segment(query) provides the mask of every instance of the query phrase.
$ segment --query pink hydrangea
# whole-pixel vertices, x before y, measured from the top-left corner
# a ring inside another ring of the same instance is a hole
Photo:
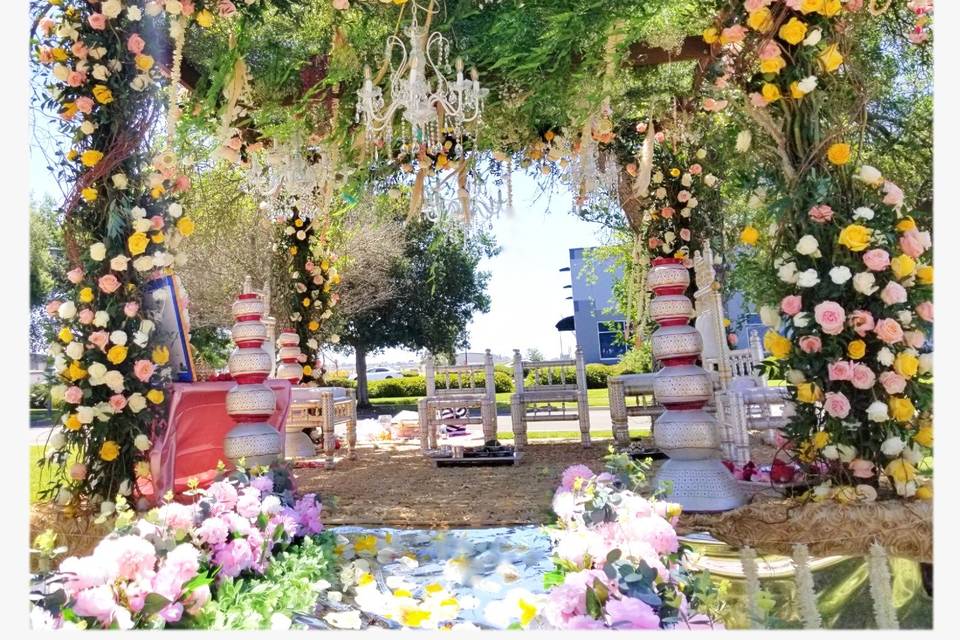
[[[60,563],[59,572],[65,576],[64,587],[68,594],[106,584],[110,577],[104,564],[92,556],[77,557],[73,556],[65,559]]]
[[[195,546],[188,543],[182,543],[169,552],[166,557],[164,563],[164,570],[168,570],[173,572],[181,583],[185,583],[195,577],[199,571],[199,553]]]
[[[237,538],[232,540],[221,547],[214,555],[213,560],[216,565],[220,567],[220,571],[218,575],[224,577],[235,577],[243,571],[251,566],[253,562],[253,556],[250,546],[246,540],[241,538]]]
[[[274,489],[273,479],[268,475],[262,475],[251,478],[250,486],[257,489],[262,493],[272,493]]]
[[[135,580],[144,576],[152,576],[156,563],[156,551],[153,545],[145,539],[135,535],[127,535],[114,538],[107,538],[100,542],[94,551],[93,557],[105,565],[110,576],[126,580]]]
[[[627,519],[624,528],[627,538],[641,540],[651,545],[655,552],[660,555],[674,553],[678,550],[679,546],[677,535],[673,527],[661,517],[648,517],[646,518]]]
[[[586,594],[586,587],[593,586],[595,579],[606,585],[610,581],[601,570],[583,570],[583,571],[567,573],[564,578],[564,582],[550,591],[543,612],[544,616],[549,624],[556,628],[565,628],[572,618],[587,615]]]
[[[203,543],[212,546],[220,545],[226,542],[229,531],[227,523],[219,517],[211,517],[204,520],[195,532],[195,536]]]
[[[89,617],[96,618],[102,625],[107,626],[113,622],[117,613],[124,610],[117,603],[112,590],[107,584],[82,590],[76,594],[72,607],[75,614],[81,617]],[[125,617],[129,620],[129,612]]]
[[[213,483],[206,492],[217,502],[214,508],[214,513],[220,513],[217,509],[224,510],[232,510],[236,504],[238,497],[238,493],[234,485],[228,482],[222,481]]]
[[[842,306],[835,302],[827,300],[818,304],[814,308],[814,316],[816,321],[821,327],[824,333],[831,335],[837,335],[842,332],[846,314]]]
[[[323,532],[323,526],[320,518],[320,514],[322,507],[319,501],[316,500],[315,494],[306,494],[295,503],[294,508],[298,515],[298,522],[304,534],[311,534]]]
[[[588,480],[594,477],[594,472],[585,465],[579,464],[568,467],[563,473],[561,479],[561,488],[572,491],[577,478]]]
[[[165,526],[173,530],[186,531],[192,528],[194,524],[194,510],[189,506],[174,502],[161,506],[158,513],[159,521]]]
[[[660,625],[660,620],[654,609],[640,599],[628,597],[617,599],[611,598],[606,601],[605,608],[609,626],[615,629],[658,629]]]
[[[259,497],[259,492],[255,488],[252,492],[248,489],[244,489],[241,493],[236,505],[236,512],[243,517],[252,519],[259,515],[261,508],[261,503]]]

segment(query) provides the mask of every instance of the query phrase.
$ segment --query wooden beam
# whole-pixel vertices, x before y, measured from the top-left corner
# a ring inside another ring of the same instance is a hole
[[[675,53],[661,48],[650,47],[642,43],[635,43],[629,46],[629,51],[626,58],[627,62],[636,67],[651,66],[676,62],[702,59],[711,55],[710,46],[704,42],[702,36],[687,36],[684,40],[679,51]]]

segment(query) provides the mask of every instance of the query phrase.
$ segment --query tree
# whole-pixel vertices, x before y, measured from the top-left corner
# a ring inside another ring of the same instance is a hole
[[[534,362],[539,362],[544,360],[544,357],[542,351],[535,347],[527,350],[527,360]]]
[[[40,201],[31,201],[29,214],[30,218],[30,232],[29,298],[31,310],[30,339],[33,352],[40,352],[44,350],[43,324],[47,315],[38,308],[46,303],[53,293],[57,292],[57,283],[64,281],[66,272],[63,245],[62,226],[53,200],[48,196]]]
[[[366,355],[388,348],[425,349],[438,355],[451,356],[455,349],[468,346],[467,326],[475,313],[489,311],[490,300],[485,291],[490,274],[477,268],[482,257],[492,257],[499,251],[492,238],[482,234],[469,234],[457,224],[434,223],[424,220],[408,223],[403,232],[403,252],[394,262],[384,285],[397,293],[378,304],[350,314],[342,314],[341,345],[354,349],[356,360],[358,399],[360,405],[368,405],[366,373]]]

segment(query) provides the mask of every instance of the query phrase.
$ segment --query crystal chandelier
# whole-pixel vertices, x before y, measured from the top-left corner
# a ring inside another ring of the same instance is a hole
[[[389,104],[384,99],[383,90],[375,85],[368,66],[364,68],[365,81],[357,96],[356,122],[364,122],[367,140],[371,142],[382,140],[389,149],[393,141],[396,116],[400,112],[402,117],[400,140],[416,153],[424,149],[429,153],[439,153],[446,134],[451,133],[460,140],[467,124],[479,123],[488,89],[481,89],[476,69],[471,70],[469,79],[464,77],[462,59],[455,60],[456,80],[451,82],[444,75],[444,71],[449,72],[449,40],[438,32],[428,33],[427,28],[418,23],[417,12],[423,9],[413,2],[412,21],[405,31],[409,39],[409,50],[400,37],[392,35],[387,38],[385,52],[391,75],[389,87]]]
[[[262,198],[260,208],[271,217],[277,219],[288,217],[291,205],[295,206],[303,217],[310,219],[318,215],[327,215],[332,203],[333,193],[345,176],[337,170],[334,153],[323,144],[315,147],[304,147],[297,138],[263,153],[262,159],[255,155],[251,160],[250,168],[247,173],[247,183],[250,189]]]

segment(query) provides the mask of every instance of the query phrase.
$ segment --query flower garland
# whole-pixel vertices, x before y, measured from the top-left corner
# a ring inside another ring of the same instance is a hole
[[[164,55],[167,33],[180,31],[181,20],[190,18],[202,28],[212,26],[215,12],[223,18],[238,12],[231,1],[191,1],[51,0],[47,6],[38,6],[34,60],[49,73],[48,96],[43,106],[59,113],[62,131],[72,142],[59,167],[60,180],[74,187],[64,206],[68,255],[71,265],[65,294],[49,302],[51,355],[55,363],[50,395],[58,413],[43,462],[54,469],[51,484],[40,491],[43,499],[55,498],[68,515],[98,507],[108,511],[116,494],[130,495],[139,490],[134,478],[150,475],[146,456],[152,445],[152,424],[164,417],[164,384],[171,379],[169,337],[161,334],[142,308],[145,284],[169,273],[182,258],[176,252],[182,240],[193,232],[194,225],[176,199],[191,186],[170,150],[151,158],[145,142],[158,115],[165,80],[156,63]],[[66,462],[72,454],[79,460],[68,468]]]
[[[881,629],[898,629],[899,625],[894,606],[888,559],[885,549],[877,543],[873,543],[870,548],[870,554],[868,560],[869,581],[870,591],[873,602],[873,608],[877,627]]]
[[[761,315],[770,327],[763,342],[773,358],[766,373],[787,380],[797,409],[786,430],[793,443],[792,456],[812,474],[834,481],[835,495],[848,496],[851,485],[875,484],[882,471],[899,496],[929,499],[933,492],[917,468],[932,446],[932,356],[928,340],[933,323],[931,237],[908,212],[902,190],[874,167],[855,162],[854,131],[841,117],[821,106],[828,100],[841,100],[849,74],[838,71],[850,61],[851,31],[862,1],[818,0],[749,0],[735,3],[722,22],[706,31],[703,38],[729,56],[738,56],[739,82],[749,95],[745,111],[763,128],[781,161],[783,187],[788,204],[772,239],[779,286],[779,306],[763,308]],[[759,231],[747,228],[741,238],[747,244],[757,243]]]
[[[814,581],[810,566],[809,550],[805,544],[794,544],[793,549],[793,561],[795,569],[795,578],[801,614],[805,629],[818,629],[822,627],[822,621],[818,610],[814,585]]]

